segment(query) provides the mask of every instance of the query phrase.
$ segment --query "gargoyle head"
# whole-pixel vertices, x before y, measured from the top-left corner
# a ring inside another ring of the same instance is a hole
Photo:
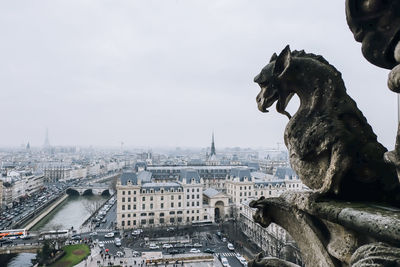
[[[348,25],[354,36],[355,40],[362,43],[362,52],[365,58],[373,64],[384,68],[391,69],[397,64],[394,57],[394,49],[400,40],[400,1],[396,0],[346,0],[346,16]]]
[[[277,101],[276,108],[279,113],[286,115],[290,119],[291,117],[289,113],[285,110],[289,101],[294,94],[285,89],[287,87],[281,86],[280,80],[287,71],[290,65],[291,61],[291,52],[289,46],[286,46],[278,56],[275,52],[270,60],[270,63],[264,67],[260,73],[254,78],[254,82],[258,83],[261,89],[260,93],[257,96],[256,100],[258,105],[258,109],[262,112],[268,112],[268,108],[273,105],[275,101]]]
[[[364,56],[368,61],[376,66],[392,70],[389,76],[388,85],[391,90],[398,93],[400,92],[400,0],[346,0],[346,15],[348,24],[354,36],[355,40],[362,43],[362,52]]]
[[[263,227],[268,227],[272,221],[270,217],[266,214],[264,212],[264,208],[265,208],[267,204],[265,201],[265,197],[261,196],[258,200],[252,200],[249,204],[250,207],[253,208],[257,209],[254,215],[253,216],[253,220],[257,223],[258,223]]]

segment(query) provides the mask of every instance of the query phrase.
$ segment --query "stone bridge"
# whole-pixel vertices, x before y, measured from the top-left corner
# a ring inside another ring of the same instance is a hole
[[[104,184],[86,184],[88,185],[74,186],[73,186],[67,189],[66,192],[69,195],[111,195],[115,192],[114,191],[113,189],[109,188],[109,186]]]

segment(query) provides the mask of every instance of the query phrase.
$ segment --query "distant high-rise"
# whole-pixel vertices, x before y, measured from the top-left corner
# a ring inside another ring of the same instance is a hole
[[[214,155],[215,157],[216,153],[215,149],[214,136],[214,131],[212,134],[212,139],[211,150],[210,157]]]
[[[48,132],[48,128],[46,128],[46,132],[44,146],[43,144],[44,148],[50,148],[50,145]]]

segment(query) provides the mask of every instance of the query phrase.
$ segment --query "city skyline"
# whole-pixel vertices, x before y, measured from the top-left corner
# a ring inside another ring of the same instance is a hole
[[[5,101],[0,105],[5,129],[0,135],[0,146],[18,146],[29,142],[32,147],[43,145],[44,131],[48,126],[51,145],[102,146],[119,147],[122,141],[125,147],[204,147],[209,146],[210,131],[215,130],[217,147],[275,147],[277,143],[283,143],[283,132],[288,120],[273,109],[266,115],[257,110],[255,98],[259,90],[253,79],[275,51],[279,53],[288,44],[295,49],[322,55],[342,73],[348,91],[368,120],[381,142],[389,149],[394,147],[397,122],[396,97],[385,87],[388,71],[368,65],[346,24],[344,3],[326,3],[314,0],[305,4],[291,1],[271,2],[222,1],[197,3],[190,1],[132,3],[124,1],[110,5],[93,1],[72,1],[56,3],[43,1],[33,5],[26,3],[22,9],[18,3],[6,2],[0,4],[1,23],[8,26],[0,29],[3,40],[1,44],[0,83]],[[288,106],[292,115],[298,104],[295,99]]]

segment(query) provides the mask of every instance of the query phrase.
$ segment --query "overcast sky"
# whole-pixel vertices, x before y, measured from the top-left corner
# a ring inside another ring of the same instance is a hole
[[[229,146],[254,147],[272,147],[283,140],[284,128],[288,120],[273,109],[267,115],[257,111],[255,99],[260,87],[252,81],[274,52],[279,52],[288,44],[294,49],[321,54],[341,71],[349,93],[355,100],[372,126],[380,141],[389,148],[393,148],[397,126],[396,96],[386,88],[387,72],[368,63],[362,56],[359,43],[355,42],[345,20],[344,1],[234,0],[217,0],[101,1],[97,0],[37,1],[0,1],[0,59],[1,121],[0,146],[16,146],[29,141],[32,146],[41,146],[44,142],[45,128],[49,128],[50,144],[57,145],[119,146],[122,140],[126,146],[177,146],[208,147],[214,129],[217,148]],[[292,114],[296,108],[296,100],[290,108]]]

